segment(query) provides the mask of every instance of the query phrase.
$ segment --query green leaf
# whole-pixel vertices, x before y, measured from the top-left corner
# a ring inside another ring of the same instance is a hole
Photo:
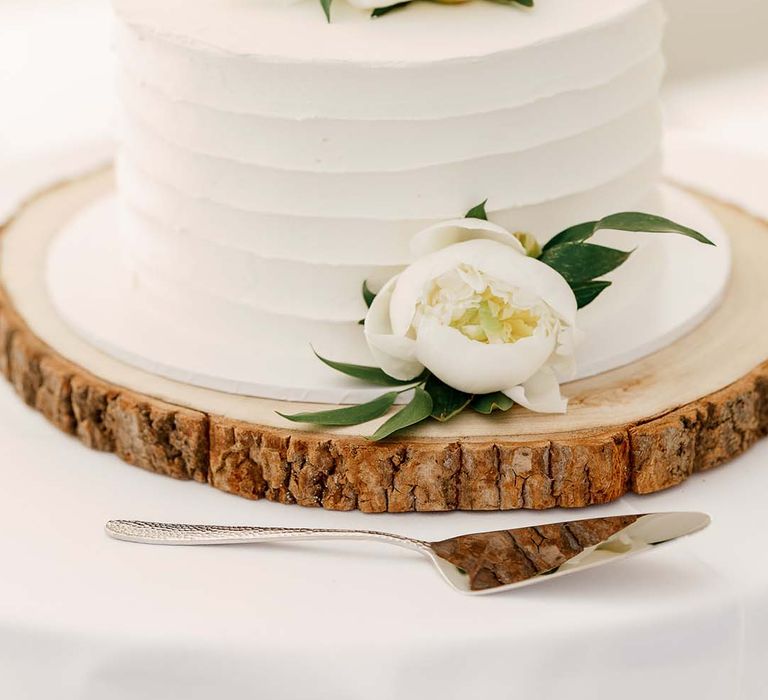
[[[328,366],[346,375],[375,384],[387,386],[393,386],[413,384],[418,382],[423,381],[423,377],[418,377],[411,380],[399,380],[387,375],[381,368],[338,362],[320,356],[316,351],[315,355],[324,363]]]
[[[494,393],[476,396],[471,403],[471,408],[478,413],[485,415],[489,415],[496,410],[504,412],[509,410],[514,404],[513,400],[501,392]]]
[[[362,294],[367,307],[370,308],[376,296],[376,294],[371,291],[368,286],[367,281],[363,281]]]
[[[348,426],[361,424],[383,416],[393,404],[400,392],[391,391],[367,403],[337,409],[315,412],[301,413],[289,415],[277,412],[280,416],[294,422],[307,423],[330,426]]]
[[[420,387],[416,387],[414,391],[414,395],[410,403],[396,413],[376,430],[375,432],[369,439],[373,441],[377,441],[385,438],[398,431],[418,423],[424,420],[430,416],[432,411],[432,400],[429,394],[425,390]]]
[[[572,242],[582,242],[594,235],[596,226],[600,223],[596,221],[592,221],[576,225],[566,229],[555,236],[546,243],[543,250],[546,251],[563,243]]]
[[[486,206],[488,199],[484,200],[484,201],[472,208],[466,213],[465,218],[473,218],[487,221],[488,219],[486,210]]]
[[[624,212],[605,217],[597,223],[595,231],[604,229],[651,233],[659,232],[664,233],[677,233],[691,238],[703,244],[714,245],[714,243],[699,232],[662,217],[638,212]]]
[[[430,396],[432,400],[432,409],[431,416],[441,422],[445,422],[449,420],[459,413],[468,406],[472,399],[472,395],[459,391],[449,386],[433,375],[427,379],[424,389]]]
[[[520,5],[526,7],[534,7],[534,0],[490,0],[498,4],[511,5]]]
[[[684,235],[705,244],[714,245],[711,241],[700,233],[696,231],[665,218],[649,214],[637,212],[622,212],[605,217],[601,220],[582,223],[564,230],[549,240],[544,247],[545,251],[564,243],[586,241],[599,230],[618,230],[645,233],[676,233]]]
[[[601,280],[594,280],[580,283],[576,285],[572,285],[572,289],[576,298],[579,309],[588,305],[598,297],[605,289],[611,285],[611,281]]]
[[[332,0],[319,0],[322,7],[329,24],[331,21],[331,10]]]
[[[380,17],[390,13],[390,12],[398,10],[406,7],[411,4],[411,0],[407,0],[387,7],[375,8],[371,13],[372,18]]]
[[[560,273],[572,287],[579,283],[599,277],[613,270],[625,262],[632,253],[607,247],[586,243],[562,243],[544,252],[539,259]]]

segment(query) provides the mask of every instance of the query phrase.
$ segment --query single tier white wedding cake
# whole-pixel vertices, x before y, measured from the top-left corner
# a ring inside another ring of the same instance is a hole
[[[312,352],[370,366],[373,359],[360,322],[368,311],[361,287],[375,291],[414,260],[413,235],[444,221],[460,219],[482,201],[483,236],[497,237],[524,230],[543,243],[567,227],[627,210],[670,212],[658,197],[661,135],[659,102],[664,16],[657,0],[539,0],[534,7],[477,0],[457,5],[418,1],[378,16],[340,0],[331,7],[318,0],[116,0],[118,80],[122,109],[117,198],[97,205],[52,249],[50,287],[63,316],[93,342],[130,363],[185,382],[236,393],[290,400],[357,402],[376,394],[319,362]],[[596,238],[640,247],[622,270],[622,282],[580,315],[579,328],[588,331],[580,377],[636,359],[680,335],[712,308],[728,274],[726,260],[713,287],[712,252],[687,240],[638,240],[603,232]],[[671,207],[691,225],[712,231],[712,220],[682,201]],[[124,313],[93,300],[87,289],[107,286]],[[442,236],[440,245],[480,234],[458,229]],[[119,218],[119,237],[95,237],[87,231],[114,229]],[[576,294],[599,293],[607,283],[598,280]],[[681,274],[689,275],[681,303],[676,284]],[[87,248],[93,265],[71,264]],[[66,272],[76,268],[102,271],[83,276]],[[461,331],[472,338],[472,313]],[[551,323],[564,325],[562,308]]]
[[[260,329],[276,350],[285,331],[302,334],[308,323],[356,323],[366,313],[359,287],[366,278],[375,286],[410,261],[408,239],[428,224],[458,216],[486,197],[492,220],[547,237],[567,225],[637,205],[657,179],[660,133],[658,90],[662,71],[661,42],[663,18],[657,2],[646,0],[550,0],[529,11],[482,1],[456,7],[422,3],[377,19],[339,2],[328,25],[316,0],[281,6],[259,0],[119,0],[118,56],[125,125],[119,172],[124,253],[138,280],[176,298],[182,315],[193,314],[192,300],[201,294],[216,298],[223,315],[236,308],[238,317]]]

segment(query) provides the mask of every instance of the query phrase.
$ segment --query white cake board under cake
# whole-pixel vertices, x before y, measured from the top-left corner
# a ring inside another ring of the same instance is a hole
[[[175,319],[163,305],[163,298],[140,287],[123,261],[119,243],[116,199],[106,180],[94,200],[54,236],[48,256],[47,283],[54,306],[74,331],[96,347],[122,361],[153,374],[200,387],[234,394],[282,400],[339,404],[367,401],[381,393],[380,387],[369,386],[343,376],[324,366],[312,353],[310,342],[324,355],[334,359],[372,364],[360,327],[347,327],[336,335],[314,336],[308,331],[306,342],[288,347],[261,337],[262,329],[246,327],[234,318],[222,323],[214,299],[187,306],[191,315]],[[594,239],[628,249],[638,246],[630,261],[610,276],[615,284],[591,305],[579,312],[579,327],[585,335],[578,351],[578,380],[631,363],[668,345],[694,328],[720,303],[729,278],[731,263],[730,241],[715,218],[693,198],[671,187],[663,187],[659,213],[703,232],[718,245],[704,246],[680,236],[601,233]]]

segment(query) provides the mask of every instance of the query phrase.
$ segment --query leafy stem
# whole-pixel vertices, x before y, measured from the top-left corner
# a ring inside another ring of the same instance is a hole
[[[494,411],[508,411],[514,403],[501,393],[478,396],[461,392],[449,386],[427,371],[410,380],[398,380],[384,374],[380,368],[337,362],[323,357],[315,353],[319,359],[327,365],[349,376],[380,384],[383,375],[389,385],[399,385],[404,388],[387,392],[366,403],[315,412],[305,412],[294,414],[278,413],[284,418],[293,422],[315,424],[335,427],[359,425],[382,417],[389,412],[400,394],[413,391],[412,400],[396,412],[375,431],[369,439],[377,441],[430,418],[442,422],[449,420],[468,407],[480,413],[487,415]]]

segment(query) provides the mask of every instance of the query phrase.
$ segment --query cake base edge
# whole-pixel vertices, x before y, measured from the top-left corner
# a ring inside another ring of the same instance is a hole
[[[406,437],[373,444],[362,437],[320,432],[296,431],[255,424],[178,405],[103,380],[64,357],[38,337],[20,315],[0,279],[0,369],[24,401],[60,429],[94,449],[112,452],[130,464],[175,478],[196,480],[242,497],[339,510],[382,512],[571,508],[607,503],[627,493],[649,494],[681,483],[693,474],[715,467],[742,453],[768,431],[768,362],[763,362],[735,382],[694,401],[646,419],[602,428],[541,435],[494,437]]]

